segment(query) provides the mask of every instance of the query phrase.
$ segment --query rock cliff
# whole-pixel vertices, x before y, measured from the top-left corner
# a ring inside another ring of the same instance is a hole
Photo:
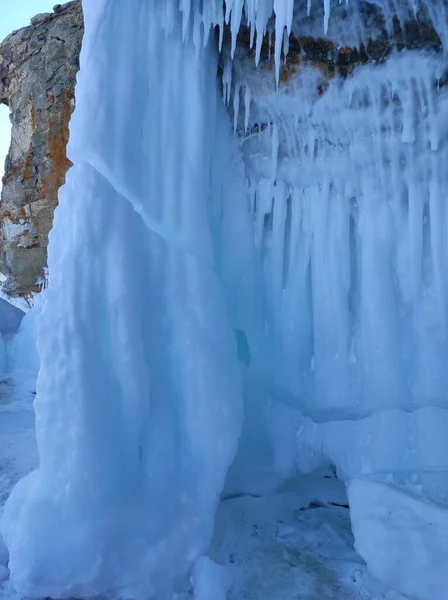
[[[51,228],[59,188],[64,182],[70,163],[66,155],[70,119],[74,106],[74,90],[83,31],[81,2],[76,1],[56,6],[53,13],[40,14],[33,18],[29,26],[12,33],[0,45],[0,102],[9,106],[12,131],[10,150],[6,160],[0,209],[0,271],[6,275],[5,291],[12,296],[27,296],[39,290],[44,277],[49,232]]]

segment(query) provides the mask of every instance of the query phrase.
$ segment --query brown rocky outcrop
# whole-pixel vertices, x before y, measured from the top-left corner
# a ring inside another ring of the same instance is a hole
[[[27,296],[38,290],[44,278],[47,254],[48,234],[52,226],[54,210],[57,204],[58,189],[64,182],[70,163],[66,155],[70,119],[74,106],[74,91],[83,31],[81,1],[77,1],[55,6],[53,13],[40,14],[33,18],[29,26],[12,33],[0,45],[0,102],[9,106],[12,131],[10,150],[6,161],[0,207],[0,271],[8,277],[4,290],[12,296]]]

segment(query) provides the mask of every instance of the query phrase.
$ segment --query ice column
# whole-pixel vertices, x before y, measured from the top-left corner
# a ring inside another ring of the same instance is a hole
[[[178,2],[135,0],[131,2],[84,0],[86,30],[77,93],[77,108],[72,121],[69,154],[73,164],[56,213],[49,251],[50,280],[39,326],[40,372],[36,405],[37,433],[41,468],[19,484],[8,503],[2,525],[9,551],[12,582],[23,597],[88,597],[113,592],[115,597],[138,598],[168,593],[206,548],[212,529],[215,508],[229,463],[233,459],[240,427],[241,393],[234,338],[217,275],[207,209],[210,187],[212,144],[216,144],[215,127],[230,135],[221,123],[226,117],[216,89],[216,58],[212,50],[183,37]]]

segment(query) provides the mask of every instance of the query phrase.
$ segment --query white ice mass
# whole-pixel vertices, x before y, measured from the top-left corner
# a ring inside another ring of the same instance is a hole
[[[380,590],[365,598],[445,600],[448,587],[448,396],[448,3],[444,0],[225,0],[103,0],[82,0],[86,26],[68,153],[74,165],[61,192],[49,249],[49,284],[41,304],[26,318],[12,354],[28,373],[40,367],[35,405],[39,468],[18,483],[5,506],[1,529],[9,554],[10,583],[21,597],[81,598],[105,595],[128,600],[170,600],[192,583],[196,600],[291,600],[298,597],[278,589],[238,596],[238,581],[227,573],[223,524],[235,522],[231,498],[251,497],[244,510],[261,514],[265,497],[273,514],[290,501],[274,495],[304,475],[332,465],[347,487],[355,546]],[[290,35],[311,35],[355,47],[381,35],[365,15],[369,6],[380,13],[383,30],[392,38],[398,24],[419,16],[441,41],[439,49],[394,48],[385,59],[358,66],[345,78],[305,64],[283,77]],[[335,544],[351,557],[350,536],[339,517],[322,546]],[[349,600],[348,592],[322,591],[307,598]],[[246,26],[253,49],[238,47],[237,34]],[[271,40],[274,69],[268,68],[262,38]],[[280,537],[292,545],[289,525],[281,520]],[[39,359],[30,347],[36,326]],[[236,555],[251,554],[240,545]],[[302,591],[300,579],[289,584]]]

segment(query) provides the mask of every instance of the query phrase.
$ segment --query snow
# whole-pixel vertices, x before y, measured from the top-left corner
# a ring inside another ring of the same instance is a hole
[[[357,600],[365,590],[358,582],[365,570],[365,565],[353,548],[353,537],[350,530],[349,512],[344,505],[347,501],[343,487],[334,476],[319,474],[314,476],[300,477],[278,492],[262,496],[244,495],[223,499],[217,515],[214,538],[211,545],[210,554],[215,561],[225,564],[232,576],[233,583],[229,592],[229,600],[265,600],[272,597],[278,600],[290,600],[294,598]]]

